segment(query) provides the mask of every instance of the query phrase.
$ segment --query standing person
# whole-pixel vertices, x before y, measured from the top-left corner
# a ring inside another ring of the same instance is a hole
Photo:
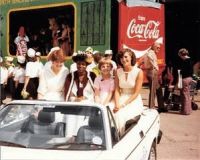
[[[15,70],[15,66],[13,62],[14,58],[10,56],[6,56],[5,59],[5,66],[7,67],[8,71],[8,78],[6,87],[7,91],[7,93],[11,95],[11,99],[15,99],[15,88],[14,81],[13,77],[14,79]]]
[[[140,94],[140,91],[142,87],[143,81],[143,71],[136,66],[136,58],[134,52],[129,49],[124,49],[119,52],[119,53],[117,58],[118,64],[122,67],[117,69],[115,77],[115,106],[114,110],[116,123],[119,131],[119,135],[123,135],[125,130],[125,122],[141,114],[143,109],[143,105],[142,98]]]
[[[111,60],[107,60],[104,58],[102,58],[99,63],[98,66],[100,70],[101,74],[95,78],[94,84],[95,94],[95,102],[98,103],[105,105],[111,105],[111,103],[110,103],[113,97],[114,89],[114,79],[112,77],[111,73],[110,73],[112,69],[112,64]]]
[[[174,88],[174,85],[172,84],[174,80],[173,75],[173,70],[172,63],[170,62],[167,63],[169,64],[166,64],[165,68],[162,73],[162,85],[164,88],[164,102],[167,103],[168,103],[169,100],[170,90]]]
[[[36,52],[35,55],[36,56],[36,60],[42,68],[44,67],[43,63],[41,61],[41,52]]]
[[[68,22],[64,22],[61,24],[62,30],[62,32],[60,37],[58,37],[58,39],[60,46],[63,50],[64,54],[67,56],[71,56],[71,43],[70,32],[70,28],[68,24],[66,23]]]
[[[22,91],[23,96],[26,100],[26,98],[31,99],[37,99],[37,90],[39,83],[39,75],[43,67],[39,62],[38,64],[35,54],[36,53],[34,49],[30,48],[29,47],[27,54],[28,61],[26,65],[25,74],[25,80],[24,87]]]
[[[191,104],[190,89],[190,84],[192,81],[192,76],[193,70],[191,62],[189,55],[188,57],[189,53],[188,50],[184,48],[181,48],[178,52],[178,54],[180,58],[180,68],[182,77],[182,81],[181,98],[181,114],[186,115],[187,115],[191,114],[192,110]]]
[[[29,41],[29,39],[27,35],[26,36],[26,32],[24,26],[20,26],[17,37],[15,38],[14,43],[16,44],[17,48],[16,54],[17,56],[19,55],[26,56],[27,51],[28,49],[27,44]]]
[[[90,102],[93,101],[94,103],[94,80],[96,77],[95,73],[91,72],[86,70],[87,66],[92,62],[88,58],[87,54],[78,54],[74,56],[73,55],[72,60],[76,63],[77,67],[77,70],[69,74],[68,75],[65,82],[65,91],[66,101],[85,101],[89,100]]]
[[[16,68],[14,77],[15,87],[16,92],[15,93],[15,99],[18,99],[19,100],[24,98],[21,96],[21,91],[23,90],[25,79],[25,72],[26,60],[24,56],[17,56],[17,62],[18,66]]]
[[[160,44],[155,42],[151,47],[149,51],[146,54],[144,58],[144,65],[147,72],[146,71],[148,81],[149,81],[150,92],[149,93],[149,106],[150,108],[154,108],[155,106],[155,97],[157,96],[158,107],[158,111],[161,112],[167,111],[165,108],[164,103],[164,99],[161,86],[160,86],[158,78],[159,77],[158,72],[159,74],[159,69],[157,61],[157,54],[159,53],[161,46]]]
[[[92,47],[87,47],[85,51],[85,52],[87,55],[88,59],[90,62],[90,63],[87,67],[87,71],[91,71],[91,73],[93,69],[96,65],[95,61],[94,60],[94,56],[93,58],[94,51]]]
[[[98,51],[96,49],[93,53],[94,63],[97,65],[92,68],[92,73],[93,71],[96,75],[96,76],[100,75],[100,70],[98,66],[99,62],[102,58],[103,56],[101,55],[103,54]]]
[[[116,62],[112,60],[113,55],[113,51],[111,50],[105,50],[105,54],[104,55],[106,59],[110,59],[113,67],[111,72],[112,76],[113,76],[117,68]]]
[[[56,49],[54,49],[48,58],[51,62],[50,64],[45,66],[42,71],[39,78],[39,86],[37,92],[38,90],[38,99],[52,100],[63,101],[64,101],[64,85],[66,77],[69,72],[68,68],[66,68],[64,64],[65,58],[65,56],[62,49],[58,48]]]
[[[7,83],[8,75],[8,71],[6,67],[5,67],[3,63],[3,59],[0,55],[0,76],[1,74],[0,80],[1,84],[0,97],[0,105],[4,102],[2,101],[6,99],[6,93],[5,86]]]

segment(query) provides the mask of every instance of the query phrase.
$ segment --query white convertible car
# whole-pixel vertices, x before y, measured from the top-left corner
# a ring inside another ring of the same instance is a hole
[[[143,112],[142,115],[130,120],[126,124],[126,133],[121,137],[119,137],[111,110],[107,107],[96,104],[62,102],[36,101],[30,101],[24,100],[22,101],[13,101],[7,104],[1,109],[0,114],[0,159],[3,160],[140,160],[155,159],[157,158],[156,147],[159,142],[161,137],[159,133],[160,124],[159,113],[155,110],[146,108]]]

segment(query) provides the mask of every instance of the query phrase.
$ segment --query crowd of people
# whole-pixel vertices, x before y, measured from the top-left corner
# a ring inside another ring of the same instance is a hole
[[[1,86],[1,93],[5,93],[7,87],[12,99],[32,99],[30,100],[38,99],[62,101],[75,101],[79,102],[82,101],[95,102],[104,105],[109,105],[111,109],[115,113],[118,125],[120,129],[120,134],[123,134],[123,127],[127,119],[131,118],[133,116],[141,113],[143,105],[141,97],[139,94],[142,87],[143,74],[141,69],[136,66],[136,58],[134,52],[128,49],[121,50],[116,62],[112,60],[112,50],[106,50],[104,54],[103,54],[98,51],[94,51],[90,46],[84,51],[79,51],[73,54],[72,59],[74,63],[72,63],[69,69],[65,66],[65,55],[62,49],[58,47],[52,48],[47,57],[47,61],[44,65],[40,61],[40,56],[34,49],[30,48],[27,51],[26,57],[22,55],[17,56],[17,66],[14,66],[12,57],[6,57],[4,60],[10,64],[5,67],[5,63],[3,63],[3,57],[1,60],[2,79]],[[7,95],[3,94],[1,96],[1,102],[5,99]],[[129,113],[129,117],[125,115]],[[117,69],[117,63],[119,67]]]
[[[28,48],[32,48],[37,51],[41,51],[40,52],[42,56],[46,56],[49,52],[52,47],[54,47],[59,46],[63,51],[66,57],[67,56],[71,56],[73,52],[73,41],[74,43],[73,36],[74,38],[73,28],[69,23],[69,21],[65,18],[51,17],[53,18],[48,18],[49,26],[38,28],[34,30],[34,32],[28,27],[22,26],[24,25],[19,26],[16,37],[12,37],[10,42],[10,46],[12,46],[10,50],[11,54],[18,56],[21,55],[26,55]]]
[[[53,47],[50,51],[47,57],[47,61],[44,65],[40,60],[40,53],[31,48],[28,49],[26,56],[20,55],[17,56],[17,65],[13,65],[13,57],[0,57],[1,77],[1,104],[6,98],[6,91],[10,94],[12,99],[36,99],[62,101],[83,102],[94,102],[99,103],[105,106],[109,106],[114,113],[117,127],[120,135],[124,134],[126,121],[141,114],[143,109],[143,102],[140,94],[143,83],[143,70],[138,67],[135,54],[131,49],[122,49],[116,56],[116,62],[112,60],[113,53],[112,50],[107,50],[103,53],[97,51],[90,47],[83,51],[74,52],[72,56],[73,62],[69,69],[65,65],[65,54],[62,48],[58,47]],[[161,47],[159,43],[154,43],[151,48],[145,56],[144,61],[144,65],[147,70],[147,76],[150,85],[149,104],[149,108],[155,108],[155,98],[157,94],[159,110],[165,110],[164,99],[158,79],[158,72],[157,55]],[[181,114],[189,114],[191,113],[188,96],[188,90],[186,90],[191,80],[191,72],[187,70],[190,65],[188,55],[188,51],[185,49],[181,49],[178,54],[182,59],[182,70],[183,79],[182,98],[183,96]]]

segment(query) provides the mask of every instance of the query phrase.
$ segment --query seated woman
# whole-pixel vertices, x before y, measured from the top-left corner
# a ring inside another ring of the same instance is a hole
[[[85,100],[94,101],[94,80],[96,77],[96,75],[92,72],[86,71],[87,65],[89,65],[91,63],[88,58],[86,54],[78,54],[72,57],[72,58],[75,63],[76,63],[77,67],[77,71],[75,71],[69,74],[66,79],[65,82],[64,91],[65,89],[65,100],[68,101],[81,101]]]
[[[72,60],[76,63],[77,67],[77,70],[69,74],[68,75],[65,81],[65,86],[64,86],[66,101],[72,101],[81,102],[85,101],[94,102],[94,80],[96,77],[95,73],[87,71],[86,70],[88,63],[89,65],[91,61],[89,61],[88,56],[85,54],[78,54],[74,56],[73,55]],[[78,130],[77,130],[85,120],[85,116],[80,116],[78,117],[73,115],[70,115],[66,116],[66,122],[67,126],[66,127],[67,135],[69,136],[73,136],[77,134]]]
[[[124,49],[119,52],[117,59],[118,63],[121,67],[122,68],[117,69],[115,79],[115,107],[113,111],[115,114],[115,118],[118,129],[120,135],[123,135],[125,130],[125,125],[127,121],[141,114],[143,109],[143,104],[142,99],[140,93],[141,87],[142,89],[143,77],[143,71],[136,66],[136,58],[134,52],[129,49]]]
[[[69,72],[68,68],[66,68],[64,64],[65,56],[62,49],[58,48],[55,48],[49,56],[49,60],[52,63],[46,62],[50,64],[45,66],[42,71],[39,78],[39,86],[37,92],[38,90],[38,99],[52,100],[63,101],[64,101],[64,88],[63,90],[65,80],[67,75]]]
[[[95,102],[98,103],[105,105],[109,105],[112,109],[113,107],[111,106],[113,106],[111,102],[113,96],[114,90],[114,80],[111,74],[111,71],[113,67],[112,64],[111,60],[110,60],[103,58],[99,61],[98,67],[100,71],[100,75],[96,77],[94,84],[95,92]]]

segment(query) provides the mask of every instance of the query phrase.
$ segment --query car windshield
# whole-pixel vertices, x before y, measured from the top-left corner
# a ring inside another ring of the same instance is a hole
[[[105,149],[105,137],[103,124],[102,113],[100,109],[96,107],[77,105],[65,105],[43,104],[10,104],[3,108],[0,112],[0,145],[30,148],[56,149],[73,150],[100,150]]]

